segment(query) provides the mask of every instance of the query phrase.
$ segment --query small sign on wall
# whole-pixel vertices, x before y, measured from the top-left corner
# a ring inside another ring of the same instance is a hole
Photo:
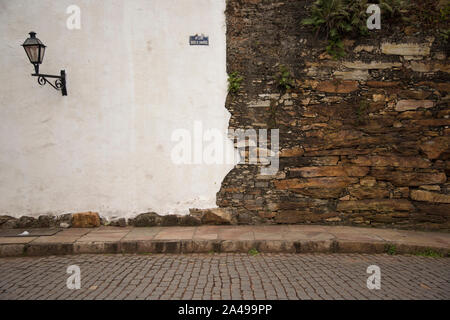
[[[209,44],[209,36],[206,36],[202,34],[200,35],[196,34],[196,35],[190,37],[189,41],[191,46],[194,45],[204,45],[208,46]]]

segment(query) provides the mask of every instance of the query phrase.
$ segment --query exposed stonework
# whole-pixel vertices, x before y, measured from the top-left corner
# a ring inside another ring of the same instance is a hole
[[[59,216],[47,215],[40,215],[37,219],[32,217],[24,216],[17,218],[12,217],[6,215],[0,216],[0,228],[4,229],[25,228],[54,228],[58,227],[65,228],[72,226],[72,214],[64,214]]]
[[[221,208],[216,208],[212,209],[191,209],[191,215],[198,217],[202,224],[215,224],[219,225],[228,224],[236,224],[237,220],[235,215],[231,209]]]
[[[412,190],[411,193],[411,198],[414,200],[418,201],[422,201],[436,203],[450,203],[450,195],[446,194],[441,194],[439,193],[420,190]]]
[[[418,100],[400,100],[397,104],[395,108],[396,111],[402,111],[415,110],[419,108],[424,108],[426,109],[431,108],[435,105],[433,101],[425,100],[422,101]]]
[[[226,106],[231,113],[230,128],[280,129],[280,170],[275,176],[260,176],[260,166],[239,163],[225,178],[217,195],[217,203],[220,207],[236,209],[237,217],[246,216],[237,223],[309,223],[384,226],[392,225],[403,228],[450,230],[450,218],[447,201],[450,191],[448,179],[450,172],[449,144],[450,126],[449,98],[450,86],[448,51],[433,31],[411,32],[391,24],[358,40],[345,42],[347,55],[342,61],[333,60],[324,52],[325,42],[315,39],[312,30],[301,26],[300,21],[306,17],[311,1],[227,1],[227,63],[228,73],[237,71],[244,79],[239,94],[229,95]],[[280,65],[288,67],[296,87],[285,92],[278,90],[276,77]]]
[[[386,42],[381,44],[381,53],[389,55],[412,56],[428,56],[430,53],[430,43],[390,43]]]
[[[441,72],[450,73],[450,67],[448,63],[443,63],[435,61],[427,62],[412,61],[408,67],[414,71],[419,72],[425,73],[434,72]]]
[[[368,70],[354,70],[350,71],[335,71],[333,74],[334,77],[338,79],[351,80],[366,80],[370,77],[369,74]]]
[[[101,225],[100,221],[100,217],[98,213],[94,212],[86,212],[82,213],[76,213],[72,215],[72,227],[77,228],[83,228],[98,227]]]
[[[195,226],[203,224],[217,224],[221,225],[226,224],[238,224],[238,217],[235,210],[226,208],[212,208],[210,209],[191,209],[190,214],[185,216],[173,215],[169,215],[161,216],[154,212],[144,213],[138,215],[134,218],[128,220],[127,224],[137,227],[171,226]],[[110,223],[110,225],[117,225],[117,223]],[[125,222],[121,223],[125,226]]]
[[[316,88],[317,91],[321,91],[329,93],[349,93],[357,90],[358,88],[358,82],[354,81],[322,81],[324,82],[320,82]]]
[[[413,206],[408,200],[400,199],[402,200],[388,199],[370,199],[372,200],[348,201],[342,201],[338,203],[337,208],[338,211],[361,211],[380,212],[411,211],[415,211]]]
[[[438,159],[443,155],[447,154],[447,157],[450,150],[450,137],[448,136],[443,136],[441,137],[437,137],[426,141],[421,144],[420,147],[421,151],[426,154],[429,159]]]
[[[372,61],[369,63],[365,63],[361,61],[346,61],[341,63],[343,66],[352,69],[368,70],[377,69],[390,69],[396,67],[401,67],[403,63],[395,62],[392,63],[388,62]]]

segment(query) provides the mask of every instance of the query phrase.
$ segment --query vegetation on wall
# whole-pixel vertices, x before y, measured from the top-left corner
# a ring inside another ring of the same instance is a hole
[[[366,11],[370,3],[374,3],[380,5],[382,22],[386,25],[398,24],[411,27],[418,32],[425,30],[432,30],[443,40],[447,42],[450,31],[448,28],[449,22],[450,4],[450,0],[428,0],[416,1],[394,0],[375,0],[371,1],[363,0],[316,0],[311,7],[309,17],[301,21],[302,25],[308,26],[312,26],[315,33],[315,37],[321,36],[329,42],[326,48],[327,52],[335,58],[343,57],[345,53],[343,42],[343,38],[358,38],[368,34],[367,24],[367,20],[369,16]]]
[[[283,91],[285,91],[294,87],[294,81],[290,72],[286,66],[280,64],[279,69],[279,70],[276,76],[276,80],[278,84],[279,89]]]
[[[406,8],[405,1],[403,0],[378,0],[380,1],[375,1],[370,3],[375,3],[379,5],[384,18],[397,18],[402,17],[402,11]]]
[[[279,69],[274,78],[275,81],[279,90],[283,93],[290,89],[294,89],[295,83],[294,79],[288,68],[284,65],[279,65]],[[272,129],[277,128],[277,122],[278,106],[273,99],[268,110],[267,128]]]
[[[422,1],[418,1],[414,5],[414,10],[409,10],[409,14],[410,18],[406,19],[416,22],[418,26],[425,27],[438,27],[444,23],[449,23],[450,4],[449,0],[441,1],[443,0],[424,0]]]
[[[439,32],[441,33],[439,35],[441,39],[442,39],[444,43],[448,44],[448,42],[450,35],[450,29],[446,29]]]
[[[448,44],[448,38],[450,34],[450,27],[449,29],[450,21],[450,0],[426,0],[422,1],[418,1],[415,5],[415,11],[411,10],[409,13],[409,18],[405,19],[408,21],[411,21],[411,25],[415,25],[419,28],[416,30],[430,29],[434,30],[441,41]]]
[[[367,0],[318,0],[312,5],[310,17],[302,20],[302,24],[312,26],[315,31],[315,38],[322,34],[328,42],[326,49],[329,54],[336,58],[341,57],[345,55],[343,40],[344,36],[351,34],[365,34],[368,32],[366,24],[367,16],[366,12],[367,4]]]
[[[448,39],[450,35],[450,0],[424,0],[415,2],[408,7],[407,14],[404,14],[403,21],[414,29],[415,32],[420,32],[424,30],[431,30],[435,33],[437,38],[445,44],[448,44]]]
[[[240,73],[236,72],[234,72],[230,74],[228,78],[228,92],[231,93],[236,93],[240,90],[241,86],[241,82],[243,81],[243,77],[238,74]]]

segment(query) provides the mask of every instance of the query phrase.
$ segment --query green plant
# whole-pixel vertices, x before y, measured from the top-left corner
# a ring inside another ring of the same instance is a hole
[[[393,255],[397,254],[397,247],[393,244],[386,244],[385,247],[385,253],[390,254],[388,255]]]
[[[444,28],[443,27],[448,26],[450,22],[450,17],[449,19],[450,13],[450,2],[449,0],[446,4],[439,9],[440,15],[439,20],[443,26],[441,29],[440,27],[439,34],[440,37],[446,45],[448,42],[450,35],[450,29]]]
[[[445,29],[447,30],[440,30],[440,34],[439,34],[444,43],[448,43],[448,42],[450,35],[450,29]]]
[[[241,82],[243,81],[243,77],[238,74],[240,73],[236,72],[234,72],[230,74],[228,78],[228,92],[231,93],[236,93],[240,90],[241,86]]]
[[[343,0],[318,0],[312,5],[311,12],[311,17],[302,20],[302,25],[312,25],[316,33],[316,38],[320,32],[324,32],[327,40],[334,29],[339,34],[339,29],[343,30],[347,29],[345,22],[348,16],[348,13],[345,8]]]
[[[338,37],[334,37],[329,40],[327,47],[326,45],[326,50],[333,58],[337,59],[345,56],[345,52],[344,45],[343,41]]]
[[[412,5],[410,5],[407,11],[409,16],[408,21],[409,21],[424,29],[435,29],[440,27],[444,27],[448,26],[449,21],[450,6],[450,2],[446,1],[434,0],[422,0],[416,2]]]
[[[287,67],[283,65],[279,65],[279,71],[276,76],[277,82],[278,82],[278,86],[281,90],[285,90],[290,89],[294,87],[294,82],[291,74]]]
[[[347,31],[356,35],[356,36],[363,35],[368,35],[369,31],[367,27],[367,21],[368,17],[367,12],[368,5],[367,0],[361,0],[359,1],[347,1],[347,9],[349,13],[348,20],[350,27],[347,28]]]
[[[450,1],[447,1],[444,5],[439,8],[440,16],[440,20],[443,21],[448,21],[450,13]]]
[[[369,4],[369,0],[317,0],[312,5],[309,17],[302,20],[301,25],[312,26],[315,33],[315,39],[319,34],[323,34],[328,43],[325,50],[336,59],[345,56],[345,51],[343,41],[344,37],[357,37],[368,34],[367,21],[368,16],[367,9]],[[394,18],[401,17],[406,7],[404,0],[379,0],[378,3],[384,17],[389,18]],[[424,0],[427,1],[436,1],[434,0]]]
[[[404,1],[402,0],[379,0],[379,6],[381,10],[382,16],[386,18],[396,18],[401,17],[403,16],[402,11],[404,11],[407,7]]]
[[[322,33],[328,42],[326,49],[328,53],[336,59],[344,56],[345,52],[343,42],[343,38],[347,36],[356,36],[368,34],[367,23],[368,16],[366,12],[368,5],[367,0],[318,0],[312,5],[310,17],[302,20],[302,24],[312,26],[315,31],[315,37]]]
[[[423,251],[416,252],[415,255],[420,256],[431,257],[435,257],[439,258],[445,256],[440,252],[435,251],[432,249],[427,249]]]
[[[249,255],[254,256],[258,255],[259,253],[257,249],[253,248],[249,250],[248,253]]]
[[[342,40],[342,35],[350,31],[352,26],[349,23],[349,13],[345,7],[345,0],[318,0],[312,5],[310,17],[302,20],[301,24],[312,26],[315,31],[315,39],[321,33],[325,35],[325,40],[329,41],[327,48],[327,52],[336,58],[344,55]]]

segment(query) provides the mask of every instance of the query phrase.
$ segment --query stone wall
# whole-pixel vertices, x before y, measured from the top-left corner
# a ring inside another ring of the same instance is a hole
[[[434,33],[421,30],[413,33],[410,26],[382,25],[382,31],[373,31],[367,37],[345,41],[347,55],[338,62],[325,53],[325,42],[314,38],[312,31],[299,23],[306,16],[310,1],[247,0],[233,1],[227,3],[227,70],[229,74],[236,71],[244,77],[241,90],[236,94],[228,94],[226,107],[232,113],[229,128],[280,129],[280,171],[274,176],[261,176],[257,165],[239,164],[227,175],[217,196],[217,203],[220,207],[235,210],[238,223],[311,223],[371,226],[392,226],[403,228],[450,230],[450,186],[447,178],[450,173],[450,142],[449,73],[448,48]],[[295,88],[284,92],[277,88],[276,74],[281,64],[287,67],[295,81]]]

